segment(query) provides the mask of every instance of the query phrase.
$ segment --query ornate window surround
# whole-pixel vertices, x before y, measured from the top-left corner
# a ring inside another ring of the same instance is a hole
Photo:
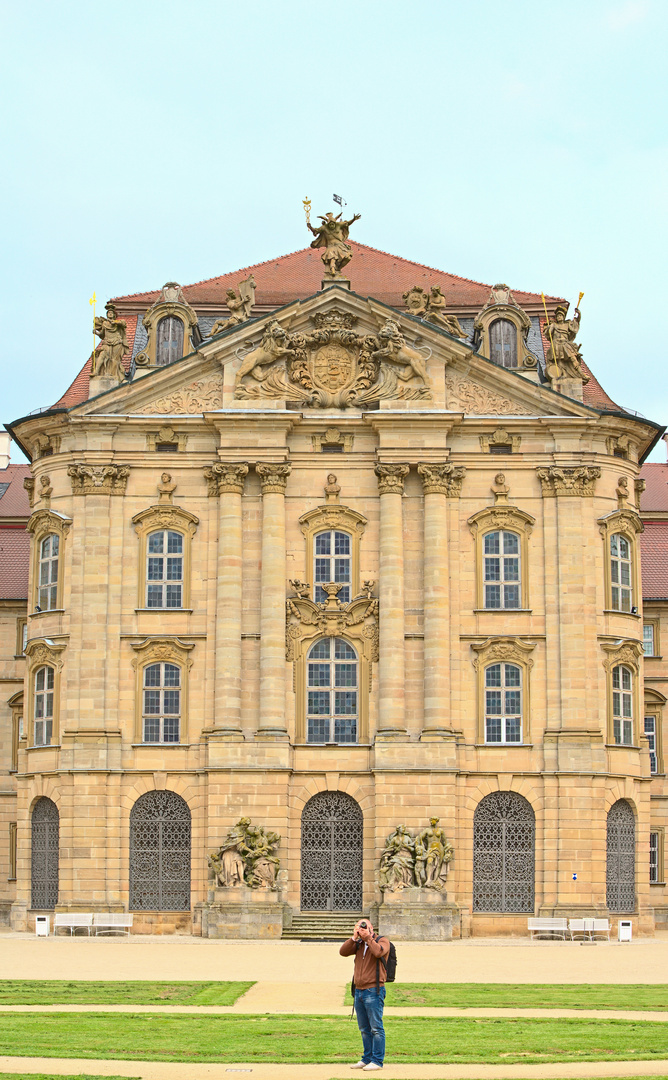
[[[45,748],[40,746],[35,747],[34,740],[35,674],[40,667],[47,666],[54,668],[54,688],[52,733],[51,742],[47,748],[52,748],[60,743],[59,719],[60,713],[60,688],[63,663],[62,654],[66,647],[65,643],[57,643],[47,638],[34,638],[29,641],[26,647],[28,700],[24,714],[24,725],[26,726],[27,746],[29,750]]]
[[[31,601],[29,605],[29,614],[33,614],[34,610],[38,604],[39,590],[39,571],[41,543],[49,534],[56,534],[59,538],[59,560],[57,586],[57,596],[55,608],[49,609],[50,614],[63,610],[65,541],[72,525],[72,520],[50,509],[41,509],[32,514],[26,527],[32,535],[31,570]]]
[[[24,713],[24,691],[22,690],[15,694],[9,699],[7,704],[11,710],[12,716],[11,755],[9,772],[16,772],[18,768],[18,753],[21,740],[25,737],[23,721]]]
[[[624,508],[598,519],[599,529],[604,545],[605,587],[605,612],[628,618],[639,619],[640,598],[642,594],[639,567],[637,535],[645,530],[639,515],[630,509]],[[612,578],[610,544],[610,537],[615,534],[621,534],[629,543],[631,551],[632,607],[636,607],[636,612],[625,612],[612,608]]]
[[[153,452],[160,452],[157,447],[166,446],[172,447],[178,452],[185,452],[187,444],[187,435],[184,433],[177,433],[170,425],[165,425],[158,430],[146,433],[146,442],[147,450]]]
[[[529,592],[528,553],[528,541],[535,523],[535,518],[516,507],[508,505],[497,505],[480,511],[468,519],[468,524],[475,541],[476,587],[475,611],[488,613],[495,612],[507,615],[509,611],[530,611]],[[520,539],[520,561],[521,607],[516,609],[498,608],[485,608],[484,603],[484,535],[496,531],[510,531],[518,534]]]
[[[517,333],[517,367],[511,370],[519,371],[537,369],[537,359],[529,350],[527,346],[527,337],[532,325],[529,316],[516,304],[496,303],[484,307],[475,318],[474,325],[474,331],[480,342],[478,352],[491,362],[490,328],[493,323],[499,320],[506,320],[515,326]]]
[[[480,642],[472,642],[471,647],[476,653],[473,663],[477,676],[476,685],[476,744],[480,746],[507,749],[525,746],[531,742],[530,673],[534,663],[531,654],[538,643],[524,640],[518,637],[492,637]],[[518,743],[486,743],[485,735],[485,672],[488,667],[499,662],[508,662],[518,665],[522,672],[522,741]]]
[[[132,522],[140,542],[137,605],[138,610],[164,613],[166,611],[190,611],[190,593],[192,556],[191,546],[199,521],[196,516],[181,508],[170,504],[161,504],[152,506],[134,516]],[[146,580],[148,535],[152,532],[167,529],[181,533],[184,539],[183,564],[183,581],[182,606],[178,608],[146,608]]]
[[[661,692],[649,687],[644,687],[643,732],[644,730],[644,716],[652,716],[655,720],[655,747],[657,770],[652,776],[662,775],[665,771],[663,755],[663,741],[662,737],[663,725],[663,709],[668,700]]]
[[[163,318],[171,316],[180,319],[184,326],[183,347],[182,357],[191,352],[190,337],[194,329],[198,324],[197,314],[187,301],[183,298],[180,287],[174,283],[168,283],[163,289],[160,297],[148,310],[144,316],[142,321],[148,335],[148,340],[146,346],[135,358],[136,366],[142,373],[146,373],[147,369],[156,369],[157,339],[157,328],[159,323]],[[166,299],[167,292],[175,292],[174,299]]]
[[[133,744],[163,749],[172,746],[182,746],[189,743],[188,718],[189,674],[193,661],[189,654],[194,647],[194,642],[186,642],[179,638],[155,637],[148,637],[139,642],[132,642],[131,646],[137,654],[132,661],[136,676],[135,695],[135,710]],[[143,743],[143,711],[144,669],[155,662],[166,662],[178,666],[181,671],[181,688],[180,739],[178,743]]]
[[[317,533],[336,529],[348,533],[351,537],[351,599],[360,593],[360,573],[361,539],[367,524],[367,518],[347,506],[336,503],[322,504],[298,518],[306,543],[306,570],[307,576],[312,574],[314,563],[314,539]]]
[[[641,708],[640,689],[641,684],[640,663],[643,653],[642,643],[636,639],[626,638],[611,642],[602,642],[601,647],[607,655],[603,661],[603,665],[606,671],[607,722],[606,743],[611,749],[639,749],[640,727]],[[614,739],[613,700],[613,669],[620,665],[626,666],[631,670],[633,677],[632,695],[633,707],[633,742],[629,744],[617,744]]]

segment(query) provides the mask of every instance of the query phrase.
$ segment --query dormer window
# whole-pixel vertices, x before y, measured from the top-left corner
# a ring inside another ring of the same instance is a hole
[[[517,329],[514,323],[506,319],[498,319],[491,323],[489,330],[490,340],[490,359],[498,365],[506,368],[513,369],[518,367],[517,354]]]
[[[157,326],[156,359],[156,366],[164,366],[183,357],[184,328],[183,320],[175,316],[167,316],[160,320]]]

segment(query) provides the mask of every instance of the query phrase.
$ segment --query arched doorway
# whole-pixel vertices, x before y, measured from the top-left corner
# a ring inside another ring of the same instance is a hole
[[[58,901],[59,877],[59,812],[53,801],[45,797],[40,797],[34,805],[31,821],[32,828],[31,849],[31,907],[35,910],[54,910]]]
[[[494,792],[483,798],[476,808],[474,819],[473,904],[473,911],[504,913],[534,912],[535,894],[535,814],[529,802],[514,792]]]
[[[607,822],[607,850],[606,901],[609,911],[615,913],[627,913],[635,911],[635,819],[633,809],[627,801],[622,799],[615,802],[608,813]]]
[[[360,911],[362,907],[363,815],[358,803],[351,797],[341,792],[330,791],[317,794],[308,801],[302,813],[301,879],[301,909],[307,911]]]
[[[187,803],[176,793],[169,791],[152,791],[138,798],[130,814],[130,895],[129,906],[131,911],[190,911],[191,829],[191,815]]]

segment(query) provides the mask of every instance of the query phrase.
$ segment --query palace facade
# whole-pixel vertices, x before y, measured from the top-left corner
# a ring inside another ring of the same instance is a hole
[[[668,916],[663,851],[668,802],[662,745],[668,675],[660,647],[668,638],[668,466],[642,465],[664,428],[612,402],[578,353],[579,312],[568,318],[566,301],[538,294],[485,286],[353,243],[348,278],[331,275],[311,248],[208,281],[116,298],[96,327],[101,343],[58,403],[7,425],[32,467],[15,467],[0,498],[2,695],[0,706],[0,903],[7,923],[24,930],[44,911],[131,911],[135,931],[276,936],[308,914],[374,911],[386,927],[408,919],[433,936],[526,933],[527,914],[631,917],[636,932],[649,933]],[[409,866],[405,880],[378,876],[387,838],[404,824],[413,840],[437,817],[451,849],[438,885]],[[215,877],[210,860],[242,817],[280,838],[273,870],[232,884]]]

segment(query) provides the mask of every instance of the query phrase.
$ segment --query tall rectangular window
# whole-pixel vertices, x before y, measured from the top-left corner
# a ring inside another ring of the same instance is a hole
[[[182,602],[184,552],[184,538],[181,533],[171,530],[163,530],[150,533],[148,540],[147,565],[147,583],[146,604],[147,608],[181,608]]]
[[[612,609],[630,613],[633,604],[632,591],[632,584],[631,549],[629,541],[620,534],[613,534],[610,538],[611,601]]]
[[[15,881],[17,876],[17,822],[9,822],[9,872],[8,881]]]
[[[645,716],[644,721],[644,732],[649,744],[651,774],[657,773],[658,769],[657,757],[656,736],[657,735],[656,726],[657,721],[655,716]]]
[[[659,880],[659,836],[658,832],[650,832],[649,861],[649,877],[650,883],[657,883]]]
[[[653,623],[645,623],[643,626],[643,651],[645,656],[655,656],[655,628]]]
[[[612,677],[613,695],[613,726],[614,740],[616,744],[627,745],[633,745],[633,704],[632,673],[630,669],[622,665],[618,665],[613,670]]]
[[[522,674],[519,666],[512,664],[494,664],[485,669],[485,742],[490,743],[520,743],[522,739]]]
[[[38,603],[39,608],[43,611],[56,609],[57,605],[57,594],[59,551],[59,535],[50,533],[40,544]]]
[[[33,746],[46,746],[51,744],[53,729],[54,699],[54,668],[45,666],[38,669],[35,675],[34,692],[34,719]]]
[[[181,670],[177,665],[168,663],[155,663],[144,667],[143,694],[143,743],[178,743],[180,738],[181,690]]]
[[[520,559],[519,536],[513,532],[495,531],[484,535],[484,607],[490,609],[518,609],[521,605],[520,574]]]

